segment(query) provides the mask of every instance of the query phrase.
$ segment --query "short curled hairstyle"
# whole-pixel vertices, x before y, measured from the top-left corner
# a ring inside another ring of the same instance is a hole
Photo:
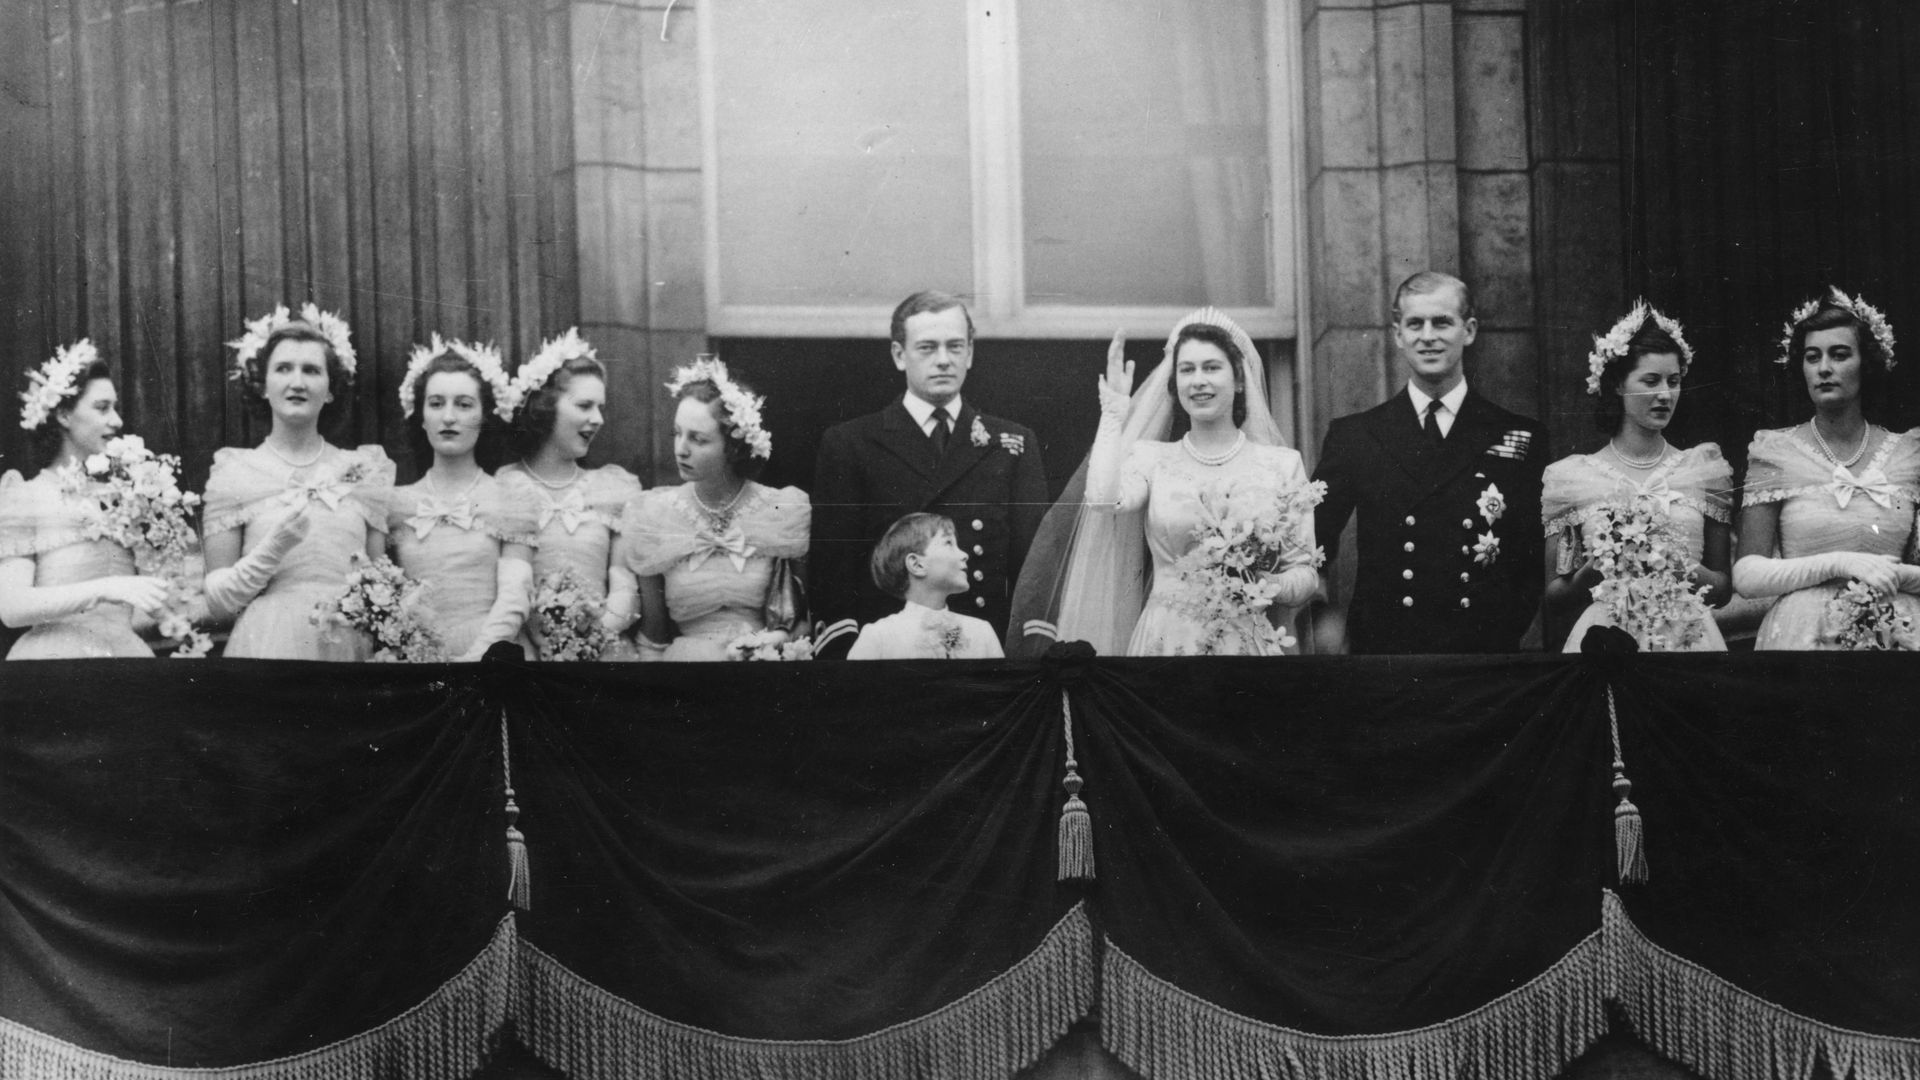
[[[354,380],[353,375],[340,360],[330,340],[316,328],[306,322],[294,321],[282,325],[271,334],[257,353],[246,360],[240,381],[257,415],[270,411],[265,395],[266,371],[274,354],[282,343],[300,341],[318,343],[323,350],[328,378],[328,390],[333,400],[321,407],[320,422],[324,426],[330,423],[350,398]]]
[[[1602,433],[1611,435],[1617,432],[1624,419],[1624,405],[1618,392],[1626,379],[1643,357],[1672,354],[1685,363],[1686,353],[1669,333],[1662,330],[1650,316],[1631,337],[1624,354],[1610,358],[1600,373],[1599,390],[1592,415],[1597,429]]]
[[[1861,363],[1861,405],[1864,418],[1877,423],[1882,423],[1891,404],[1890,374],[1885,355],[1870,328],[1852,312],[1824,298],[1814,313],[1793,327],[1788,355],[1792,362],[1783,365],[1785,375],[1805,394],[1803,353],[1808,335],[1818,331],[1843,328],[1852,329]]]
[[[893,343],[904,346],[906,342],[906,323],[912,316],[959,308],[966,320],[968,343],[972,342],[975,335],[974,325],[970,313],[963,302],[957,297],[947,293],[931,290],[923,290],[912,295],[898,305],[892,315],[890,326],[890,335]]]
[[[876,545],[870,557],[869,568],[872,579],[878,588],[889,595],[904,600],[911,578],[907,568],[907,556],[924,554],[929,544],[941,536],[952,537],[956,534],[952,519],[937,514],[916,512],[904,516],[891,525]]]
[[[491,472],[500,464],[503,456],[504,425],[495,414],[495,397],[492,385],[471,362],[450,350],[436,357],[422,369],[412,386],[412,417],[406,432],[409,450],[418,469],[423,473],[433,465],[434,457],[431,441],[426,431],[425,401],[429,382],[437,374],[468,374],[477,384],[483,423],[475,449],[475,459],[483,470]]]
[[[1231,414],[1233,424],[1238,427],[1245,422],[1247,415],[1246,388],[1246,359],[1226,328],[1206,323],[1191,323],[1181,328],[1174,340],[1169,356],[1169,360],[1177,360],[1181,348],[1189,341],[1203,342],[1220,348],[1230,361],[1236,383]],[[1168,363],[1168,392],[1175,402],[1179,400],[1177,363]],[[1176,430],[1183,428],[1189,423],[1184,409],[1179,409],[1176,416]]]
[[[73,392],[63,396],[58,404],[41,424],[29,432],[29,438],[35,461],[43,468],[51,465],[61,452],[66,430],[56,421],[59,416],[69,414],[77,407],[79,400],[94,381],[104,379],[111,381],[111,374],[105,359],[95,359],[76,375]]]
[[[721,391],[710,379],[700,379],[685,384],[676,395],[676,409],[678,401],[693,400],[705,403],[714,417],[724,438],[724,457],[735,477],[745,480],[756,480],[766,464],[765,460],[753,456],[751,448],[736,430],[722,401]],[[733,383],[744,392],[751,393],[751,389],[735,378]]]
[[[517,457],[524,459],[533,457],[553,432],[559,401],[574,377],[590,376],[606,383],[606,368],[597,360],[590,357],[578,356],[564,362],[541,387],[530,392],[515,412],[509,431],[510,448]]]

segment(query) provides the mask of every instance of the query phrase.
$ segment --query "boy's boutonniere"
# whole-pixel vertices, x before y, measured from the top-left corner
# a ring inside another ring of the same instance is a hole
[[[970,441],[974,447],[986,447],[990,441],[990,435],[980,417],[976,415],[973,420],[970,430]]]

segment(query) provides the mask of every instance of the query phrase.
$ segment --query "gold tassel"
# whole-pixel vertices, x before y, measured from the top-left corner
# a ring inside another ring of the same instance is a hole
[[[507,895],[513,908],[524,911],[530,910],[530,866],[524,834],[517,827],[520,812],[511,783],[510,755],[506,712],[503,707],[501,726],[506,825],[505,834],[509,860],[509,882]]]
[[[1614,828],[1618,880],[1623,884],[1640,884],[1647,881],[1649,873],[1644,850],[1644,827],[1640,811],[1630,798],[1633,782],[1626,776],[1613,691],[1609,683],[1607,690],[1611,737],[1614,755],[1612,765],[1614,775],[1611,786],[1618,802],[1614,810]]]
[[[1078,774],[1074,748],[1069,692],[1063,687],[1061,692],[1066,751],[1065,776],[1062,783],[1067,795],[1058,825],[1058,862],[1057,881],[1090,881],[1096,878],[1090,815],[1087,805],[1079,796],[1084,782]]]

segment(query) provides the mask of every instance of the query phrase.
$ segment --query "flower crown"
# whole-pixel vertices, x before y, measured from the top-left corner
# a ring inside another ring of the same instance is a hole
[[[666,386],[668,393],[677,395],[688,385],[705,380],[716,387],[734,435],[747,446],[752,457],[768,461],[772,452],[772,440],[762,423],[763,397],[749,392],[733,382],[724,363],[716,357],[702,354],[692,364],[678,368]]]
[[[505,394],[497,394],[496,405],[505,410],[509,418],[569,360],[580,358],[594,359],[595,349],[581,336],[576,327],[544,343],[534,357],[519,368],[509,383]]]
[[[78,393],[78,376],[100,358],[98,352],[89,340],[84,338],[70,346],[56,348],[56,355],[28,374],[29,389],[20,394],[22,405],[20,426],[26,430],[34,430],[44,424],[65,398]]]
[[[1893,371],[1895,337],[1890,325],[1882,313],[1859,296],[1850,296],[1837,287],[1830,285],[1827,301],[1852,314],[1866,326],[1878,344],[1888,371]],[[1785,325],[1776,363],[1784,366],[1791,362],[1792,339],[1796,328],[1819,310],[1823,299],[1817,298],[1807,301],[1795,310]]]
[[[345,320],[330,312],[321,311],[313,302],[302,304],[298,318],[293,317],[286,305],[278,305],[269,314],[245,323],[247,333],[227,344],[237,351],[229,378],[236,381],[245,380],[247,363],[259,354],[273,333],[293,323],[306,323],[327,340],[344,371],[350,376],[356,372],[357,357],[350,341],[350,328]]]
[[[1680,350],[1680,372],[1683,377],[1693,358],[1693,352],[1683,335],[1681,325],[1640,299],[1634,307],[1603,336],[1594,338],[1595,347],[1588,357],[1588,375],[1586,381],[1586,393],[1592,397],[1600,394],[1602,373],[1609,362],[1628,353],[1631,340],[1650,317],[1661,331],[1671,337]]]
[[[399,387],[399,395],[405,417],[410,419],[414,412],[414,387],[421,375],[433,361],[450,352],[465,360],[475,368],[479,376],[493,391],[495,399],[495,412],[503,421],[511,418],[517,399],[510,400],[511,386],[500,350],[494,345],[476,345],[457,340],[443,340],[436,331],[427,345],[416,346],[411,355],[410,363]]]

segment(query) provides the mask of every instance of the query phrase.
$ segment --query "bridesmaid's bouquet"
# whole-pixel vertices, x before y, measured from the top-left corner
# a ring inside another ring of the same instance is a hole
[[[1272,653],[1296,644],[1290,634],[1265,619],[1279,588],[1275,576],[1304,552],[1313,509],[1323,500],[1327,486],[1319,480],[1288,491],[1275,491],[1271,486],[1236,477],[1222,484],[1206,484],[1197,491],[1198,517],[1191,548],[1174,563],[1180,579],[1190,585],[1197,617],[1206,629],[1198,649],[1201,656],[1222,653],[1230,636],[1257,652]],[[1318,547],[1311,552],[1309,563],[1318,568],[1325,556]]]
[[[806,637],[792,638],[784,631],[768,629],[741,634],[730,641],[726,649],[726,658],[731,661],[805,661],[814,659],[814,643]]]
[[[1636,638],[1647,651],[1680,651],[1700,643],[1711,615],[1703,599],[1707,588],[1694,586],[1689,577],[1693,561],[1662,505],[1652,497],[1638,496],[1627,503],[1603,506],[1588,520],[1584,541],[1603,579],[1592,591],[1593,601],[1605,604],[1614,624]]]
[[[1882,597],[1858,579],[1850,580],[1827,604],[1823,636],[1840,649],[1856,651],[1915,651],[1917,644],[1912,619],[1898,611],[1889,599]]]
[[[361,553],[356,552],[343,589],[337,597],[317,605],[310,621],[329,630],[345,627],[367,632],[379,647],[372,659],[381,662],[434,662],[446,660],[443,644],[437,632],[419,615],[419,603],[427,588],[385,557],[370,561]]]
[[[199,503],[199,497],[178,487],[179,459],[173,455],[157,455],[147,449],[139,435],[123,435],[108,440],[101,451],[87,456],[65,479],[64,489],[95,502],[97,510],[85,527],[87,538],[108,540],[132,551],[142,569],[179,564],[193,547],[195,539],[188,515]]]
[[[614,636],[601,622],[605,613],[604,603],[585,587],[572,570],[564,570],[544,575],[537,584],[532,609],[533,632],[542,645],[545,659],[557,661],[596,661],[613,644]]]

